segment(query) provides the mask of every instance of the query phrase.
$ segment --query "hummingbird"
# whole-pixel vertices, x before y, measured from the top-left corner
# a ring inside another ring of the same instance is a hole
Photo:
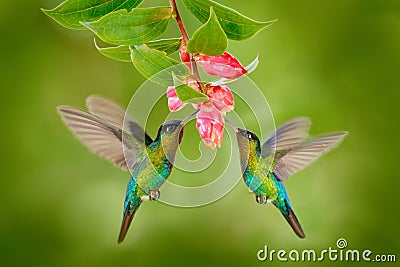
[[[159,189],[171,173],[177,149],[182,139],[184,125],[194,113],[181,120],[170,120],[165,122],[159,127],[156,138],[152,140],[142,127],[129,116],[122,107],[110,100],[101,96],[91,95],[85,100],[89,112],[74,107],[61,105],[57,107],[58,112],[66,125],[81,142],[91,151],[104,158],[123,170],[129,170],[131,174],[127,185],[123,211],[123,217],[118,240],[118,244],[123,241],[135,214],[142,202],[146,200],[157,200],[160,196]]]
[[[250,191],[255,195],[256,202],[260,204],[272,203],[276,207],[277,207],[298,237],[305,238],[305,234],[294,212],[287,193],[283,183],[287,179],[294,174],[308,166],[326,152],[330,150],[339,144],[347,134],[347,132],[341,132],[331,133],[310,138],[308,138],[308,132],[311,125],[311,120],[306,117],[298,117],[287,121],[270,134],[266,141],[261,145],[260,141],[257,135],[249,130],[238,128],[228,121],[236,132],[240,155],[240,160],[243,178]]]

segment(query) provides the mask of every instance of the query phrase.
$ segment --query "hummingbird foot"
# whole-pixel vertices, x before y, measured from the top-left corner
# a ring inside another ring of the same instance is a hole
[[[271,202],[273,201],[266,196],[264,196],[256,195],[256,202],[259,204],[266,204]]]
[[[140,198],[142,201],[146,201],[150,200],[150,199],[149,195],[143,195],[145,196],[141,196]]]
[[[148,193],[149,199],[151,201],[158,200],[160,197],[160,191],[158,190],[153,190],[149,191],[149,195]]]

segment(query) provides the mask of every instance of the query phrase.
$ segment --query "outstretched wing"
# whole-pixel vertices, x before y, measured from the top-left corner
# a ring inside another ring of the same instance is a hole
[[[298,145],[287,150],[276,151],[274,170],[273,168],[274,173],[279,180],[283,181],[287,179],[295,173],[303,169],[319,158],[323,154],[328,151],[332,149],[340,143],[347,134],[347,132],[338,132],[325,135],[318,136]]]
[[[306,117],[298,117],[290,120],[286,122],[276,129],[276,131],[271,134],[264,143],[262,147],[262,155],[265,157],[277,151],[289,149],[297,145],[303,141],[308,137],[308,132],[311,125],[311,120]]]
[[[125,170],[133,168],[136,162],[136,158],[137,154],[144,150],[144,144],[137,141],[134,137],[112,124],[95,115],[93,115],[77,108],[68,106],[58,106],[57,109],[63,121],[67,126],[83,144],[87,146],[91,151],[113,163],[115,165]]]
[[[154,141],[147,135],[142,127],[138,124],[126,113],[124,109],[114,102],[104,97],[96,95],[92,95],[86,98],[86,105],[90,113],[95,115],[112,124],[118,128],[123,129],[135,137],[138,141],[147,145]],[[125,122],[123,121],[125,117]]]

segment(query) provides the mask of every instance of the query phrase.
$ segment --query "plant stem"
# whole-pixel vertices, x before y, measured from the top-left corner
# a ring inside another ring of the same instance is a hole
[[[194,76],[197,83],[202,92],[202,93],[206,94],[206,90],[204,86],[203,82],[201,82],[201,79],[198,70],[197,65],[193,57],[193,55],[194,54],[190,53],[191,65],[193,73],[193,77]]]
[[[174,17],[178,25],[178,26],[183,38],[183,41],[187,44],[189,40],[189,39],[188,35],[181,18],[176,4],[175,0],[169,0],[170,4],[173,9],[173,11]]]
[[[175,0],[169,0],[169,2],[173,10],[173,15],[177,23],[182,36],[185,43],[186,45],[189,41],[189,37],[185,28],[182,20],[179,13]],[[190,53],[190,58],[192,70],[192,74],[194,77],[199,87],[204,95],[206,92],[206,90],[203,83],[201,81],[196,62],[192,53]]]

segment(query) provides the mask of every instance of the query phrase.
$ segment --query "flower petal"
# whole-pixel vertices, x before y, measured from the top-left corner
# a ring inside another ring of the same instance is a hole
[[[232,93],[230,89],[226,86],[212,86],[208,84],[206,86],[207,91],[207,95],[210,99],[210,101],[215,107],[217,109],[221,112],[228,112],[234,109],[234,101]]]
[[[214,108],[212,104],[208,103],[202,105],[200,110],[196,117],[197,121],[196,122],[196,126],[198,130],[200,135],[204,142],[206,146],[214,149],[217,145],[219,147],[221,146],[224,130],[224,119],[222,115],[218,110]]]
[[[191,61],[189,52],[186,49],[186,45],[184,41],[182,41],[180,46],[179,53],[181,61],[188,67],[191,72],[192,70]]]
[[[167,88],[168,106],[171,112],[177,111],[183,108],[186,104],[187,103],[183,103],[178,97],[176,93],[175,88],[174,86],[170,86]]]
[[[239,77],[242,75],[247,73],[246,69],[245,69],[237,59],[227,52],[219,56],[213,56],[201,55],[196,58],[196,60],[206,73],[212,75],[219,76],[230,79]]]

